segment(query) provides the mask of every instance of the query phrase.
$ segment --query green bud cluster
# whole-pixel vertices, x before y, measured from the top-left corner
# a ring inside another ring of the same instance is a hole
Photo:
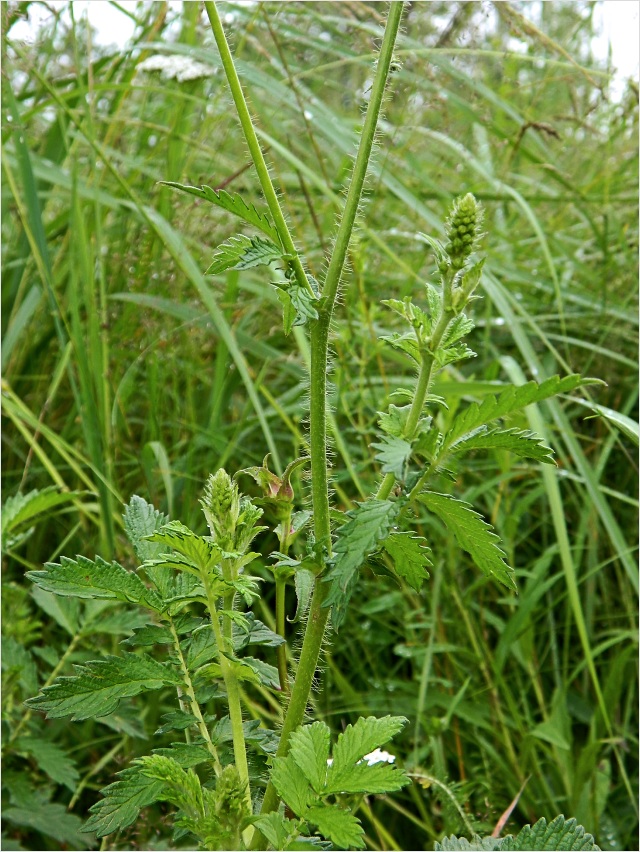
[[[467,260],[476,247],[481,234],[483,215],[482,208],[470,192],[454,201],[453,206],[445,227],[447,239],[445,250],[449,257],[452,268],[457,271],[463,268]],[[446,269],[439,270],[444,273]]]
[[[220,469],[216,473],[209,476],[204,492],[204,497],[200,502],[213,539],[223,550],[244,553],[257,533],[263,528],[255,526],[264,512],[248,498],[240,495],[237,483],[230,477],[224,469]]]
[[[216,473],[209,476],[201,503],[211,534],[215,540],[225,547],[232,546],[235,536],[235,531],[240,513],[240,500],[237,483],[233,481],[224,469],[219,469]]]

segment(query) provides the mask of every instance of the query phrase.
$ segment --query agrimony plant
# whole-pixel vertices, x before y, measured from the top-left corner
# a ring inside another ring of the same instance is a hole
[[[402,768],[370,757],[404,727],[404,717],[361,718],[341,733],[331,749],[331,731],[323,722],[303,723],[329,616],[336,631],[344,624],[361,569],[369,559],[383,560],[387,574],[419,591],[432,564],[429,542],[413,531],[413,517],[426,513],[439,521],[484,574],[515,591],[514,573],[491,526],[469,505],[449,493],[455,469],[470,451],[500,449],[537,462],[553,464],[552,452],[534,434],[504,422],[530,404],[576,388],[588,381],[575,374],[503,389],[500,394],[466,406],[443,430],[437,411],[448,403],[431,392],[437,372],[475,356],[465,341],[474,324],[467,311],[481,284],[484,259],[478,255],[484,218],[481,207],[470,192],[454,202],[445,226],[445,242],[426,236],[435,257],[436,276],[418,297],[383,302],[402,325],[382,340],[405,355],[418,374],[415,387],[397,390],[379,419],[379,437],[372,447],[382,478],[377,491],[344,515],[330,508],[327,448],[327,379],[329,331],[364,184],[402,12],[402,3],[391,3],[352,176],[324,281],[316,282],[294,244],[262,154],[215,4],[204,4],[268,210],[223,191],[166,182],[236,216],[260,234],[233,236],[215,249],[208,273],[277,266],[281,274],[276,282],[286,334],[296,325],[309,328],[310,352],[310,458],[293,460],[281,477],[264,465],[237,472],[252,477],[263,490],[262,500],[246,497],[224,469],[209,477],[201,504],[210,533],[202,536],[134,496],[125,513],[125,527],[139,562],[136,572],[98,558],[62,559],[28,575],[40,588],[58,595],[122,601],[146,611],[149,620],[126,643],[132,650],[84,663],[72,677],[60,677],[27,703],[51,716],[83,719],[112,712],[120,700],[159,689],[174,690],[177,705],[158,732],[184,731],[184,739],[135,760],[105,791],[85,827],[102,837],[133,823],[142,807],[163,800],[175,806],[175,836],[190,835],[204,849],[274,848],[284,850],[331,844],[338,848],[364,848],[364,835],[356,811],[364,795],[393,792],[410,782]],[[276,632],[257,620],[250,607],[260,597],[259,580],[249,569],[260,554],[251,545],[270,516],[280,547],[272,554],[276,591]],[[252,686],[278,694],[284,706],[281,730],[272,732],[243,717],[243,690]],[[304,640],[290,686],[285,643],[284,587],[293,577],[298,598],[296,620],[304,621]],[[290,474],[307,461],[310,467],[312,512],[297,512]],[[276,649],[277,666],[246,653],[249,646]],[[207,707],[213,699],[226,701],[229,715],[212,715]]]

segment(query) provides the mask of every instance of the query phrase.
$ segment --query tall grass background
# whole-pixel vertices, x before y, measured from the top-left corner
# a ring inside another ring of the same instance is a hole
[[[475,312],[477,359],[440,374],[434,390],[450,400],[445,422],[465,400],[479,399],[506,383],[580,371],[607,383],[528,409],[521,426],[536,429],[556,451],[558,467],[549,471],[500,453],[472,458],[457,474],[459,495],[478,506],[499,532],[518,577],[518,598],[484,581],[437,525],[419,522],[438,557],[425,595],[395,588],[366,569],[347,624],[327,649],[314,701],[316,713],[336,730],[359,715],[404,714],[412,721],[397,751],[417,782],[391,799],[372,799],[362,805],[368,844],[373,849],[430,848],[443,833],[490,830],[519,793],[508,827],[559,813],[578,818],[606,850],[633,848],[637,830],[637,274],[638,90],[631,82],[619,100],[610,96],[611,74],[591,56],[594,3],[409,3],[372,173],[334,327],[331,421],[335,504],[345,510],[372,490],[378,474],[370,453],[378,414],[396,390],[415,381],[404,360],[377,340],[394,326],[379,300],[417,294],[434,267],[423,233],[438,236],[451,198],[471,190],[486,208],[488,270]],[[160,186],[161,179],[224,188],[259,202],[259,192],[200,3],[128,5],[136,33],[125,49],[105,49],[70,4],[55,11],[30,44],[13,38],[12,27],[35,3],[3,4],[2,225],[3,498],[53,486],[76,493],[67,504],[39,515],[27,540],[5,543],[3,562],[3,740],[21,727],[4,757],[5,848],[83,848],[92,837],[76,833],[99,789],[149,744],[163,707],[131,701],[115,720],[47,725],[23,711],[22,701],[70,664],[114,652],[133,624],[117,606],[98,619],[90,606],[32,593],[22,574],[64,554],[99,555],[134,565],[122,532],[122,505],[136,492],[176,518],[202,529],[198,498],[208,473],[259,464],[267,451],[276,470],[305,451],[307,342],[299,329],[284,337],[277,296],[264,269],[204,278],[214,247],[238,229],[224,212]],[[384,3],[221,3],[240,73],[294,236],[315,276],[321,277],[356,144]],[[102,848],[171,848],[159,808]],[[64,751],[74,771],[62,782],[25,743],[25,732]],[[249,686],[245,696],[248,715],[274,723],[278,704]],[[34,796],[64,816],[57,833],[28,813]],[[193,79],[177,79],[176,59],[202,64]],[[144,70],[146,59],[166,59],[170,72]],[[273,622],[269,586],[258,616]],[[299,480],[301,504],[309,484]]]

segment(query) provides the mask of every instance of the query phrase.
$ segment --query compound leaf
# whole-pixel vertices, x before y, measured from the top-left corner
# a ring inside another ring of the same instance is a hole
[[[163,788],[163,783],[144,776],[138,767],[131,767],[119,773],[119,779],[102,790],[103,798],[90,808],[91,815],[81,830],[85,832],[94,832],[99,838],[130,825],[136,820],[141,809],[158,800]]]
[[[357,581],[358,571],[365,560],[388,534],[391,525],[399,509],[398,503],[385,500],[381,501],[373,499],[360,504],[356,509],[347,512],[349,519],[338,531],[334,552],[333,565],[323,580],[332,584],[323,606],[333,606],[332,620],[336,630],[343,623],[348,603]]]
[[[27,572],[26,576],[42,589],[59,595],[89,599],[108,599],[140,604],[158,611],[162,608],[162,601],[154,591],[147,588],[136,574],[127,570],[115,562],[108,563],[98,556],[93,560],[79,555],[76,560],[61,556],[60,563],[45,563],[45,570]]]
[[[327,780],[327,789],[334,791],[342,790],[356,764],[366,755],[390,740],[406,725],[407,718],[398,716],[388,716],[379,718],[371,717],[359,718],[354,725],[348,725],[344,732],[340,734],[333,750],[333,762],[329,769]]]
[[[395,791],[410,783],[410,779],[403,771],[388,763],[379,763],[369,766],[367,762],[361,762],[350,768],[348,772],[342,773],[339,777],[331,778],[325,790],[324,795],[343,793],[360,793],[377,794]]]
[[[297,729],[291,736],[289,753],[310,784],[317,793],[321,793],[325,784],[327,772],[327,761],[329,756],[330,736],[330,730],[324,722],[318,721],[310,725],[306,725]]]
[[[516,591],[513,570],[505,561],[505,555],[499,546],[499,539],[490,526],[469,504],[457,500],[449,495],[432,492],[422,492],[417,498],[442,520],[445,525],[454,535],[459,545],[470,554],[477,567],[487,576],[492,576],[509,588]]]
[[[144,691],[158,689],[166,685],[181,685],[181,679],[177,673],[146,655],[139,656],[133,653],[126,653],[120,657],[110,656],[75,667],[78,675],[60,677],[50,686],[44,688],[40,694],[26,702],[29,707],[45,712],[49,718],[57,718],[70,715],[73,720],[81,720],[95,716],[106,716],[117,708],[120,699],[136,695]]]
[[[533,381],[520,386],[510,385],[497,396],[489,395],[479,404],[474,402],[458,417],[445,437],[445,447],[447,448],[460,437],[487,423],[515,412],[533,403],[543,400],[560,393],[566,393],[582,385],[597,383],[595,379],[583,378],[577,374],[572,374],[562,378],[556,375],[539,384]]]
[[[543,818],[539,819],[533,826],[527,825],[515,836],[509,836],[505,837],[499,849],[517,852],[524,850],[579,850],[583,852],[599,852],[600,847],[596,845],[593,836],[585,832],[585,830],[574,818],[566,820],[561,814],[549,823]]]
[[[425,539],[414,535],[410,532],[394,532],[383,541],[383,547],[393,559],[396,573],[406,581],[414,590],[419,591],[423,581],[430,576],[425,568],[433,566],[430,558],[431,552]]]
[[[160,183],[204,199],[242,219],[246,222],[261,230],[275,242],[279,241],[278,233],[266,213],[259,212],[254,205],[247,204],[238,193],[232,195],[224,190],[216,190],[204,185],[200,187],[190,186],[168,181],[161,181]]]
[[[314,796],[306,777],[290,754],[286,758],[274,758],[271,780],[281,799],[299,816],[303,816]]]
[[[317,806],[309,809],[305,816],[308,821],[317,827],[320,834],[331,840],[335,847],[339,849],[348,849],[352,847],[359,849],[366,847],[363,840],[364,832],[357,818],[349,811],[337,807]]]
[[[505,449],[521,457],[530,458],[543,463],[554,464],[553,451],[542,443],[541,439],[533,432],[526,430],[510,429],[506,430],[494,429],[490,430],[485,426],[481,426],[449,445],[449,452],[461,453],[476,449]]]
[[[399,480],[404,480],[405,476],[405,466],[411,454],[412,448],[411,444],[402,438],[397,436],[383,435],[380,443],[372,443],[372,448],[379,451],[374,458],[382,463],[382,473],[392,473]]]
[[[218,274],[232,268],[238,270],[242,270],[261,265],[267,265],[276,260],[280,260],[282,256],[282,250],[270,240],[259,237],[247,237],[243,235],[236,235],[217,247],[214,254],[212,262],[206,270],[206,274]]]

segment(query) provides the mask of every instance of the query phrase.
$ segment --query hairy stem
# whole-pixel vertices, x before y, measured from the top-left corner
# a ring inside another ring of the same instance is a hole
[[[247,104],[215,3],[208,0],[204,5],[219,52],[245,138],[268,206],[285,253],[289,255],[299,283],[306,287],[311,296],[316,297],[310,285],[283,214],[256,134]]]
[[[246,799],[249,807],[249,812],[252,812],[252,807],[245,739],[243,730],[242,713],[238,681],[231,662],[225,655],[231,651],[227,639],[222,632],[218,615],[215,596],[207,577],[203,578],[211,623],[218,651],[218,660],[227,693],[235,763],[241,781],[244,786]]]
[[[363,188],[379,115],[403,8],[403,2],[391,2],[389,8],[389,13],[352,177],[322,292],[322,298],[318,319],[311,327],[310,404],[310,440],[311,474],[315,537],[317,545],[331,555],[331,533],[328,488],[327,425],[326,401],[328,344],[330,323]],[[328,585],[317,581],[312,599],[296,676],[281,733],[278,756],[287,755],[290,734],[302,723],[316,670],[329,611],[323,604],[328,593]],[[279,796],[270,782],[266,790],[261,812],[265,814],[278,808]],[[264,848],[265,839],[257,832],[253,848]]]
[[[183,655],[179,638],[172,619],[170,617],[169,624],[175,650],[177,655],[184,680],[185,688],[192,714],[196,718],[199,731],[213,760],[214,768],[216,775],[220,776],[222,772],[222,768],[217,751],[205,722],[198,702],[196,698],[194,689],[189,670]]]
[[[415,395],[409,413],[405,427],[404,438],[409,441],[414,438],[433,377],[435,362],[435,353],[449,324],[455,315],[453,309],[443,308],[430,340],[429,349],[422,353],[422,360]],[[383,500],[387,498],[391,492],[395,481],[395,475],[387,472],[376,495],[376,499]],[[422,484],[424,476],[419,480]],[[417,491],[414,487],[412,495]]]

